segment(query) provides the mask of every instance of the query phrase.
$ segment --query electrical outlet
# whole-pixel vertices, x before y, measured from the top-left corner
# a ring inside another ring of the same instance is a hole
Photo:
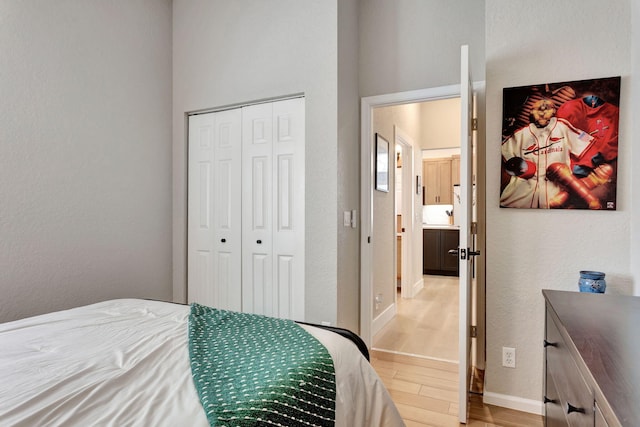
[[[502,350],[502,365],[503,367],[514,368],[516,367],[516,350],[515,348],[507,347],[503,347]]]

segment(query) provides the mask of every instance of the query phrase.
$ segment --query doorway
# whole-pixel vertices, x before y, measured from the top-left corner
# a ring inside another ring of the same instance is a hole
[[[388,318],[383,326],[374,328],[371,348],[380,351],[458,363],[459,298],[458,255],[440,254],[458,248],[458,225],[454,223],[454,185],[459,185],[460,133],[460,96],[450,98],[374,108],[373,127],[376,132],[384,132],[392,126],[395,130],[395,184],[393,193],[395,197],[396,239],[395,254],[398,285],[395,302],[395,315]],[[374,250],[374,264],[384,263],[385,256],[377,246]],[[386,211],[374,205],[376,223]],[[382,269],[374,266],[374,274],[385,274]],[[415,145],[417,160],[410,158]],[[415,172],[415,185],[412,181],[412,168]],[[415,225],[417,229],[415,234],[411,228]],[[385,245],[375,239],[376,245]]]
[[[361,104],[361,128],[362,140],[361,163],[362,177],[361,188],[362,224],[361,243],[361,317],[360,334],[370,348],[372,344],[372,338],[376,330],[372,320],[375,316],[379,298],[374,289],[374,273],[372,269],[375,263],[374,248],[378,237],[373,227],[374,219],[379,213],[374,207],[374,199],[376,195],[371,186],[374,179],[374,167],[369,145],[373,139],[375,132],[373,127],[374,113],[377,107],[400,105],[445,99],[460,96],[460,87],[456,85],[362,98]],[[471,354],[475,366],[479,369],[484,369],[485,359],[484,284],[484,259],[479,259],[475,265],[475,281],[472,289],[474,301],[473,312],[478,337],[472,342],[473,350]],[[477,247],[483,250],[485,233],[484,220],[484,190],[483,181],[476,180],[477,200]],[[474,153],[477,163],[479,176],[484,176],[485,153],[483,147]],[[484,81],[473,85],[480,105],[484,103]],[[416,210],[421,208],[423,194],[415,195]],[[421,218],[416,218],[415,211],[412,220],[416,229],[421,228]],[[481,148],[484,144],[484,139],[481,132],[477,132]],[[415,238],[420,247],[416,252],[421,254],[421,234]],[[481,121],[485,110],[481,109],[477,111]],[[393,314],[396,312],[396,305],[394,300]],[[395,234],[395,223],[391,227]],[[423,262],[419,259],[420,270]],[[421,160],[418,154],[414,158]],[[414,167],[419,167],[420,163]]]
[[[473,365],[479,361],[484,365],[484,324],[478,325],[484,318],[484,259],[476,259],[483,251],[485,236],[477,231],[484,230],[484,215],[479,215],[477,221],[473,220],[472,188],[483,181],[474,179],[477,175],[484,176],[484,168],[477,167],[485,163],[483,149],[477,149],[479,142],[484,148],[484,139],[478,138],[480,121],[475,114],[478,87],[484,92],[484,84],[473,85],[469,68],[469,50],[467,45],[463,45],[460,50],[461,56],[459,85],[361,98],[361,208],[362,212],[361,255],[361,334],[369,346],[372,340],[374,322],[380,318],[380,314],[395,311],[395,297],[391,306],[384,299],[384,294],[377,291],[389,286],[396,288],[394,277],[379,277],[373,270],[373,266],[384,264],[389,260],[375,258],[376,241],[384,241],[389,232],[395,232],[393,225],[386,229],[384,216],[379,214],[385,207],[375,206],[375,202],[380,204],[382,197],[373,193],[373,116],[376,107],[412,103],[460,96],[460,149],[460,216],[459,247],[455,251],[459,261],[460,286],[459,293],[459,367],[457,375],[458,381],[458,416],[460,422],[466,423],[469,405],[469,388]],[[413,216],[414,234],[420,220],[419,216]],[[484,201],[484,188],[480,188],[478,200]],[[475,206],[477,212],[482,212],[483,207]]]

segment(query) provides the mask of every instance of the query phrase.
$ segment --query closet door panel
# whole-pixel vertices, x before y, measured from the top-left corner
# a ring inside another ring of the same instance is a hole
[[[216,176],[215,180],[214,203],[216,209],[214,217],[215,233],[215,258],[214,269],[217,275],[217,302],[216,307],[237,311],[242,310],[241,289],[241,280],[242,223],[240,218],[241,206],[241,154],[241,109],[236,109],[215,113],[215,123],[214,152]]]
[[[256,314],[273,315],[273,308],[267,297],[272,296],[273,280],[272,252],[273,242],[273,218],[272,149],[273,145],[272,126],[272,104],[266,103],[242,108],[242,172],[243,178],[242,199],[243,244],[242,251],[242,287],[243,311]]]
[[[241,185],[240,163],[241,159],[241,111],[237,110],[197,115],[189,117],[189,171],[188,212],[188,301],[231,310],[241,310],[241,234],[242,230],[240,217],[241,203],[240,191]]]
[[[278,310],[277,317],[286,318],[292,318],[293,314],[297,312],[297,308],[294,304],[293,296],[295,292],[295,284],[293,280],[294,274],[294,262],[295,260],[293,256],[286,256],[280,255],[277,259],[277,281],[276,294],[273,296],[278,299],[273,303],[277,304]],[[296,319],[300,321],[304,319]]]
[[[273,102],[273,166],[274,198],[273,203],[275,207],[273,255],[275,261],[277,290],[276,311],[278,316],[298,320],[304,320],[304,286],[305,204],[304,196],[305,192],[304,168],[305,148],[305,131],[304,98]]]
[[[203,115],[189,117],[189,155],[188,222],[188,302],[200,302],[204,304],[213,304],[215,297],[215,292],[212,274],[213,268],[214,239],[212,201],[214,196],[212,187],[213,177],[215,120],[212,115]]]

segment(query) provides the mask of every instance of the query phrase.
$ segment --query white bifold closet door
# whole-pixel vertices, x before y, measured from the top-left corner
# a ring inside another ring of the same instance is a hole
[[[220,308],[304,321],[304,220],[304,147],[305,143],[304,98],[258,104],[227,111],[191,116],[189,120],[189,200],[188,299]],[[211,138],[212,154],[201,149],[203,139]],[[233,141],[233,146],[222,149],[215,143],[219,141]],[[231,116],[239,118],[229,128]],[[211,232],[205,225],[210,216]],[[206,168],[207,163],[212,165],[211,172]],[[212,136],[208,136],[208,128],[212,128]]]
[[[238,311],[242,309],[241,269],[242,225],[240,213],[241,207],[241,109],[189,116],[188,239],[188,301],[230,310]]]

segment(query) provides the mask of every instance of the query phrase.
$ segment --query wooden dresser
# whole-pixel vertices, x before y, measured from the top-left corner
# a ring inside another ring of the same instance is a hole
[[[640,421],[640,297],[619,296],[604,294],[543,290],[546,306],[545,337],[545,426],[592,426],[603,427],[628,426],[639,427]]]

